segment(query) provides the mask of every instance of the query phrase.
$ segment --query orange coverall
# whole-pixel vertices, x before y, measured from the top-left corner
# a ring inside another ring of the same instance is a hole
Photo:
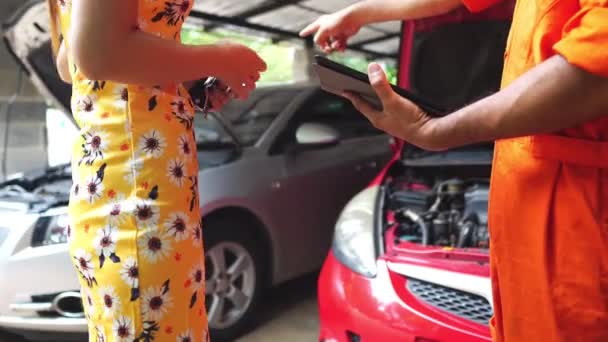
[[[495,315],[490,324],[495,342],[608,342],[608,116],[553,134],[496,141],[490,200],[491,270],[494,295]],[[559,53],[572,64],[597,75],[608,77],[608,0],[519,0],[516,5],[512,26],[506,49],[503,87],[536,65]],[[481,11],[495,4],[500,0],[463,0],[466,7],[472,12]]]

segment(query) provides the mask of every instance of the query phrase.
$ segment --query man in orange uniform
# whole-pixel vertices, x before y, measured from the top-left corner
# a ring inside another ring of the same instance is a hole
[[[370,79],[384,104],[384,112],[378,112],[353,94],[345,94],[375,126],[420,147],[432,150],[439,150],[481,141],[496,140],[490,200],[491,266],[495,315],[491,322],[492,336],[498,342],[550,342],[561,341],[608,342],[608,0],[518,0],[506,51],[502,90],[444,118],[432,119],[410,102],[398,96],[390,89],[385,75],[376,63],[369,66]],[[315,33],[315,40],[326,52],[346,47],[346,40],[366,24],[387,20],[420,18],[446,13],[463,4],[471,11],[482,11],[500,0],[366,0],[331,15],[323,16],[301,32],[303,36]]]

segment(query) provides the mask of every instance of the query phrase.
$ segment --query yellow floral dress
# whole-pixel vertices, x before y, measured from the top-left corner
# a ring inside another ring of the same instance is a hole
[[[198,196],[198,166],[193,129],[194,111],[192,101],[182,85],[148,87],[85,79],[76,66],[70,68],[73,81],[72,111],[80,129],[80,138],[74,143],[72,164],[73,180],[69,209],[71,220],[69,232],[71,257],[80,278],[85,312],[89,326],[90,342],[209,341],[204,299],[204,258]],[[192,7],[192,0],[139,0],[138,29],[166,39],[179,40],[181,27]],[[80,0],[57,0],[60,8],[62,33],[66,33],[70,26],[71,2]]]

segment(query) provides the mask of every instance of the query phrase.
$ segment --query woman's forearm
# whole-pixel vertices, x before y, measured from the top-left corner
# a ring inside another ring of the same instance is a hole
[[[76,63],[88,78],[110,80],[123,83],[145,85],[154,85],[176,83],[198,79],[206,75],[216,75],[218,68],[224,65],[222,60],[220,47],[211,45],[207,46],[188,46],[169,40],[162,39],[139,31],[134,31],[127,34],[113,44],[106,53],[100,54],[95,49],[91,49],[89,53],[76,54]]]
[[[69,47],[75,63],[88,79],[102,79],[131,84],[150,85],[168,84],[198,79],[206,75],[216,75],[218,68],[229,67],[222,55],[222,48],[217,46],[188,46],[172,40],[165,39],[137,30],[137,1],[111,0],[90,0],[86,1],[73,1],[72,28]],[[106,25],[109,21],[113,25]]]
[[[551,133],[597,119],[608,114],[608,79],[594,75],[569,63],[562,56],[554,56],[523,75],[503,90],[441,119],[437,120],[430,127],[433,136],[440,137],[437,148],[441,149],[473,143],[534,134]]]
[[[444,14],[462,5],[461,0],[366,0],[356,3],[347,9],[360,19],[363,24],[367,24],[395,20],[408,20],[429,17]]]
[[[61,42],[56,58],[56,65],[58,73],[61,79],[65,82],[71,84],[72,82],[71,76],[69,70],[69,66],[67,54],[65,44]]]

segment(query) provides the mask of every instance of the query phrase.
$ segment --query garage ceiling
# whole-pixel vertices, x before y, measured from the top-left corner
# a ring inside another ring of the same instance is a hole
[[[298,32],[311,22],[321,15],[334,12],[359,1],[355,0],[212,0],[196,1],[191,17],[200,21],[209,31],[221,26],[235,26],[243,30],[251,30],[268,35],[277,40],[292,39],[298,39]],[[399,47],[399,35],[401,28],[401,23],[397,21],[363,27],[350,42],[350,49],[376,57],[387,57],[392,58],[397,56]]]

